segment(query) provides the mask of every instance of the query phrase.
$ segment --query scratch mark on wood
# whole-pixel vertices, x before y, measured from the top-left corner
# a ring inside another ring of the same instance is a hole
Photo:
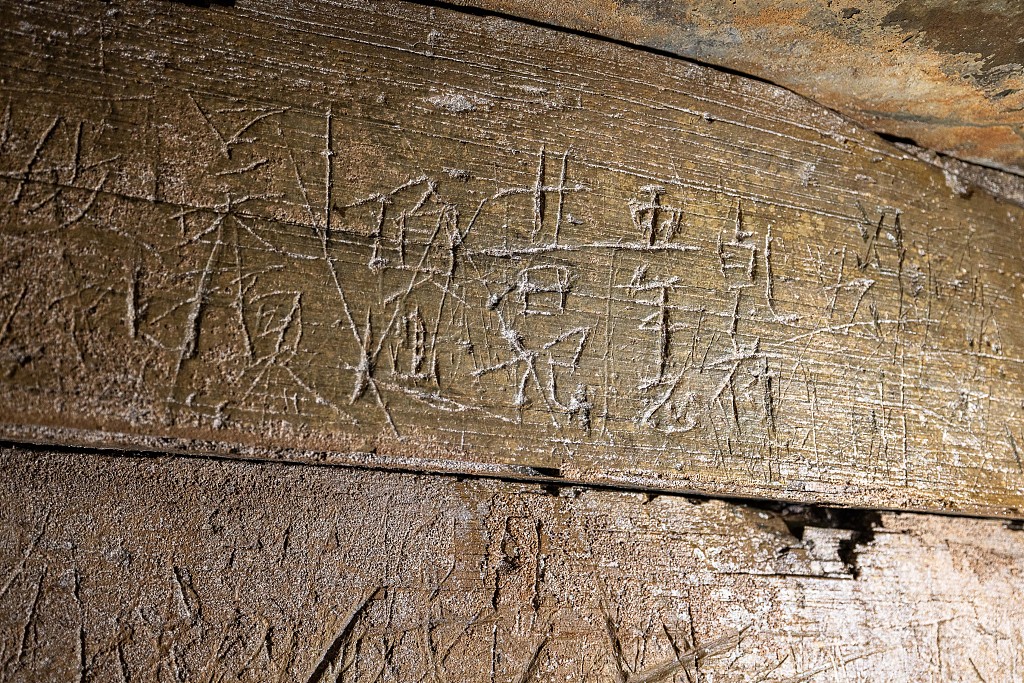
[[[33,169],[39,160],[43,149],[46,145],[57,128],[61,120],[59,116],[55,116],[49,125],[38,139],[34,148],[25,164],[11,201],[12,205],[17,205],[20,201],[26,185],[32,175]]]
[[[382,586],[373,590],[362,600],[358,604],[348,617],[337,634],[323,653],[320,660],[308,678],[308,683],[320,683],[326,680],[328,676],[334,674],[339,660],[351,641],[357,624],[360,618],[373,602],[379,599],[378,596],[386,592],[386,588]]]
[[[16,299],[4,321],[4,324],[0,328],[0,344],[4,341],[10,329],[13,320],[26,295],[28,288],[27,282],[22,286]]]

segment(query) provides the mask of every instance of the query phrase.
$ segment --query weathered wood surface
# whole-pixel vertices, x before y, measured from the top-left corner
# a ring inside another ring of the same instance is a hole
[[[1021,289],[1023,212],[982,196],[955,198],[935,171],[811,103],[773,87],[626,48],[502,21],[389,2],[248,2],[206,9],[169,3],[18,3],[6,0],[0,34],[0,433],[11,439],[287,457],[442,470],[555,474],[572,480],[832,503],[1015,515],[1024,504]]]
[[[457,3],[658,49],[704,63],[714,64],[776,83],[850,117],[869,129],[915,140],[924,147],[1024,176],[1024,42],[1024,4],[1002,0],[974,0],[968,7],[956,0],[860,0],[855,3],[788,0],[781,9],[779,2],[719,0],[608,0],[584,3],[571,0],[453,0]]]
[[[0,455],[0,676],[5,681],[537,681],[791,681],[1019,681],[1024,674],[1024,535],[999,521],[894,513],[881,514],[872,539],[842,554],[857,573],[837,555],[838,542],[852,536],[841,529],[806,526],[799,541],[775,514],[719,501],[565,488],[555,495],[538,486],[421,475],[249,462],[58,453],[5,448]]]

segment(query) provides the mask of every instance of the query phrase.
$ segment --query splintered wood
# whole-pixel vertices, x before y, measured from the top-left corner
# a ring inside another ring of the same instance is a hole
[[[1024,675],[1024,611],[1019,609],[1024,582],[1024,535],[1000,521],[890,513],[879,516],[870,542],[859,532],[807,526],[798,540],[774,514],[724,502],[569,488],[552,495],[536,485],[278,464],[106,456],[0,449],[0,566],[7,568],[0,586],[0,678],[6,681],[459,681],[617,683],[892,681],[1020,681]],[[855,540],[840,558],[829,537]]]
[[[939,173],[826,111],[775,87],[627,48],[508,22],[391,2],[248,2],[206,9],[169,3],[21,3],[5,0],[0,47],[0,433],[9,439],[323,460],[444,471],[513,473],[663,489],[871,506],[1018,514],[1024,503],[1024,446],[1021,210],[982,196],[954,197]]]

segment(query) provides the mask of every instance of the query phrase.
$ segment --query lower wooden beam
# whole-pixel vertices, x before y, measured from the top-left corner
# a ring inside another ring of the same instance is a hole
[[[999,521],[892,513],[834,520],[806,514],[801,526],[769,511],[726,502],[573,488],[552,489],[500,481],[291,465],[3,448],[0,452],[0,679],[7,681],[76,680],[151,681],[620,681],[849,681],[1019,680],[1024,673],[1024,535]]]

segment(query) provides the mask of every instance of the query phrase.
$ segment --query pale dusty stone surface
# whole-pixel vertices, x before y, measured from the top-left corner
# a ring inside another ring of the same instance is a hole
[[[331,681],[914,681],[959,680],[1014,681],[1022,676],[1024,536],[1000,521],[890,513],[882,515],[871,539],[837,555],[828,539],[852,535],[843,529],[806,526],[799,541],[776,514],[727,502],[571,488],[547,491],[535,485],[310,466],[4,448],[0,455],[0,680]],[[693,666],[690,642],[700,655]]]

